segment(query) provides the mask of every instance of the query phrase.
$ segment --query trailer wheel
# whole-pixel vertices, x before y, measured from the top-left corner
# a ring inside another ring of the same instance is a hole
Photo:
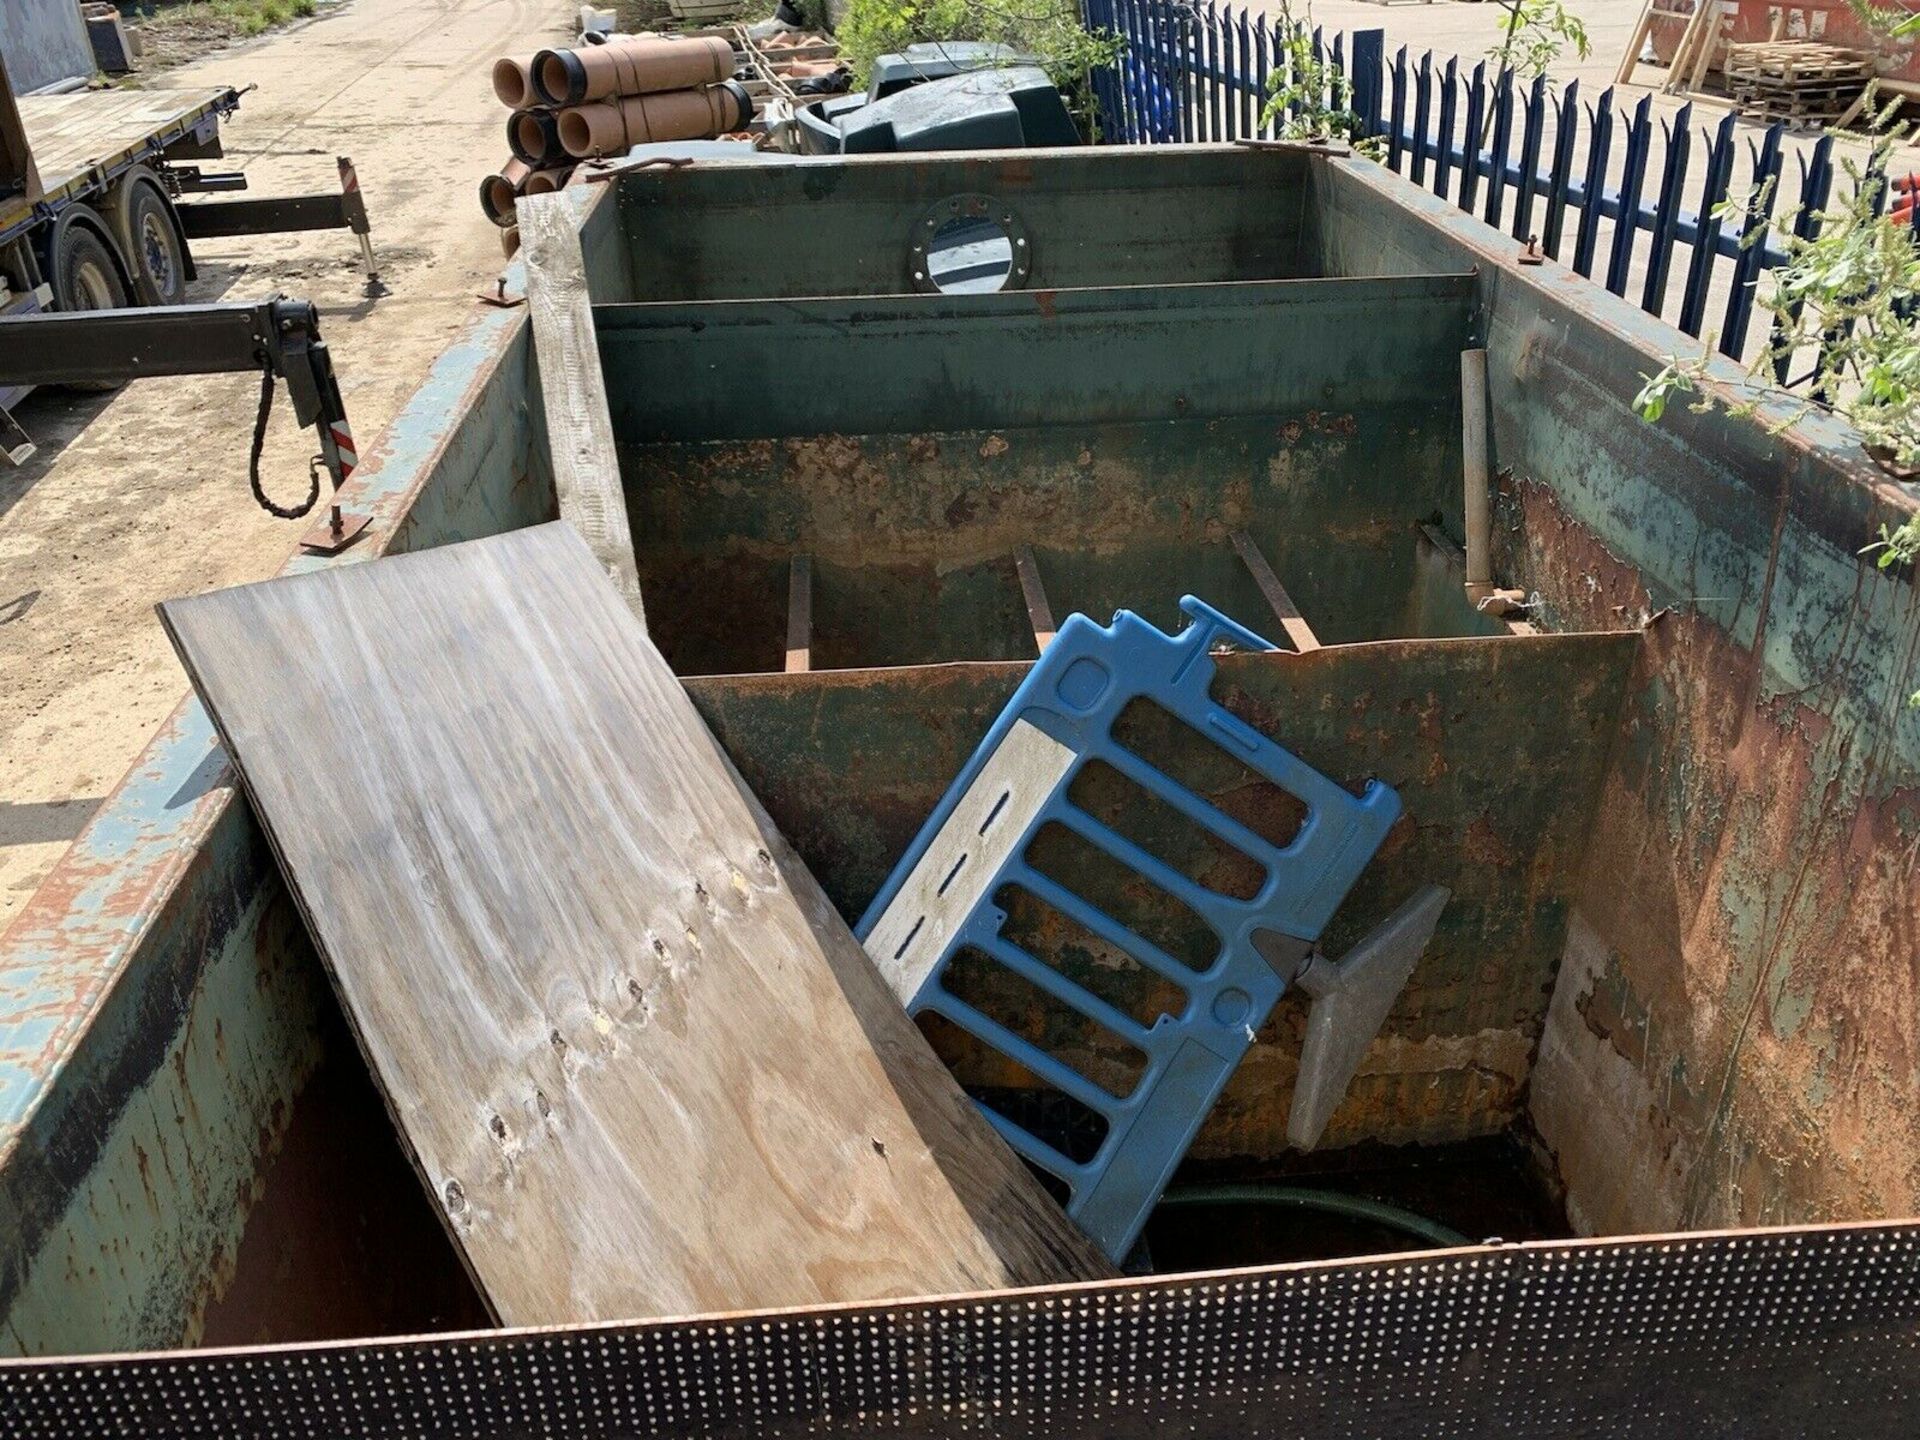
[[[147,306],[174,305],[184,301],[189,270],[186,244],[159,182],[147,166],[134,166],[119,179],[109,197],[108,212],[121,253],[129,271],[136,303]]]
[[[105,225],[96,212],[84,205],[74,205],[60,215],[49,248],[49,272],[57,310],[70,311],[126,308],[129,296],[120,266],[106,237]],[[70,382],[64,387],[75,391],[102,392],[117,389],[121,382]]]
[[[128,293],[117,261],[105,237],[105,227],[97,213],[83,205],[75,205],[62,214],[51,245],[51,281],[58,310],[96,310],[128,307]]]

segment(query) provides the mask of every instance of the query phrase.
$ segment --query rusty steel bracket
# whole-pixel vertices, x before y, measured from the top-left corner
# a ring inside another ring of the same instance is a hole
[[[371,515],[362,513],[344,513],[336,500],[329,508],[327,517],[311,526],[298,542],[302,548],[316,553],[330,555],[338,553],[354,543],[365,532],[371,521]]]
[[[1337,158],[1350,157],[1353,152],[1349,145],[1337,142],[1269,139],[1253,137],[1236,138],[1232,143],[1237,147],[1254,150],[1273,151],[1295,151]]]
[[[625,174],[651,168],[677,170],[695,165],[696,159],[690,156],[651,156],[634,161],[617,164],[605,159],[590,160],[584,167],[589,172],[584,177],[584,184],[604,183]]]
[[[526,304],[525,296],[509,296],[506,292],[507,278],[503,275],[497,278],[494,292],[481,291],[477,293],[477,299],[487,305],[502,309],[510,309]]]

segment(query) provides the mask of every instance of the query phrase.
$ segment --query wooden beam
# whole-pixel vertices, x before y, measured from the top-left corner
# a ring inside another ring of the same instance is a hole
[[[1297,651],[1304,653],[1321,648],[1321,643],[1294,603],[1251,536],[1243,530],[1236,530],[1231,535],[1232,543],[1274,612],[1286,635]]]
[[[1043,653],[1058,632],[1039,573],[1035,557],[1030,546],[1020,546],[1015,553],[1015,563],[1038,653]]]
[[[790,561],[788,593],[788,614],[784,671],[790,674],[807,672],[811,669],[810,654],[812,583],[812,567],[810,554],[796,554]]]
[[[580,188],[524,199],[519,206],[519,226],[527,273],[527,292],[559,517],[576,528],[634,614],[645,621],[634,550],[598,350],[581,240],[583,225],[618,223],[617,208],[607,187]]]
[[[1655,14],[1655,0],[1645,0],[1640,15],[1633,28],[1616,71],[1615,85],[1629,84],[1645,40],[1652,27]]]

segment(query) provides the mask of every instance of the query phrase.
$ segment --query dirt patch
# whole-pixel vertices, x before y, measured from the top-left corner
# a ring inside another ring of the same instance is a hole
[[[175,66],[316,14],[319,8],[318,0],[182,0],[161,6],[153,17],[131,27],[141,49],[135,78]]]
[[[623,33],[635,33],[639,31],[678,28],[681,22],[674,16],[666,0],[617,0],[613,6],[616,16],[616,29]]]

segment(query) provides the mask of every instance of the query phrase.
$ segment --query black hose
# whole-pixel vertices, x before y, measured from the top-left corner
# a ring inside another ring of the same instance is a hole
[[[275,376],[271,369],[263,369],[261,394],[252,441],[249,463],[249,477],[252,494],[261,507],[276,518],[297,520],[312,511],[320,495],[320,484],[317,470],[310,468],[310,490],[304,502],[293,508],[278,505],[265,494],[260,477],[260,464],[276,386]]]
[[[1159,1205],[1176,1207],[1214,1205],[1256,1204],[1320,1212],[1378,1224],[1424,1241],[1438,1248],[1455,1248],[1472,1244],[1465,1236],[1445,1226],[1385,1202],[1340,1193],[1264,1183],[1185,1186],[1165,1192]]]

